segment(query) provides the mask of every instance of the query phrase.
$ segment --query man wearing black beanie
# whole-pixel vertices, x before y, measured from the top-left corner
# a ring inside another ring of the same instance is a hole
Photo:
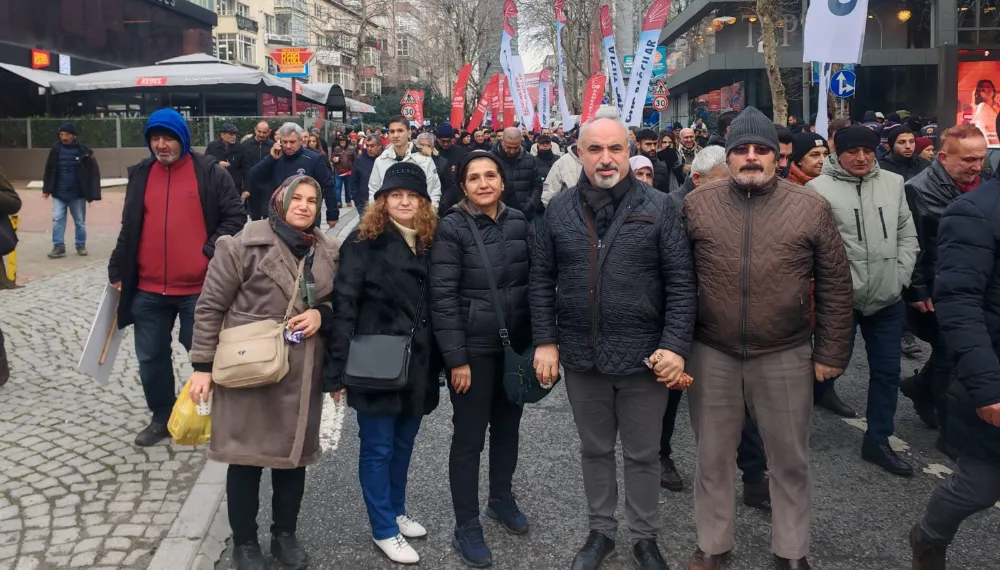
[[[904,178],[904,182],[909,180],[929,166],[931,161],[921,158],[916,152],[915,132],[905,125],[899,125],[890,129],[887,141],[891,152],[879,161],[880,169],[898,174]]]
[[[811,180],[819,176],[822,172],[823,166],[829,153],[827,142],[823,137],[815,133],[803,131],[793,136],[793,149],[789,169],[788,179],[793,182],[804,185]]]
[[[673,161],[670,165],[666,163],[657,156],[657,143],[659,138],[655,131],[651,129],[643,129],[635,133],[640,154],[646,157],[652,162],[654,175],[653,186],[663,192],[668,193],[671,189],[671,174],[673,170],[679,166],[679,156],[675,149],[670,156]]]
[[[900,341],[905,313],[901,292],[908,284],[919,250],[916,231],[906,199],[902,176],[880,169],[874,157],[881,140],[874,131],[863,125],[851,125],[840,130],[835,134],[836,162],[825,165],[821,175],[805,185],[824,197],[830,204],[852,267],[854,299],[854,319],[865,340],[870,376],[866,413],[867,427],[861,448],[862,459],[871,462],[896,475],[910,477],[914,469],[889,446],[889,438],[893,433],[901,369]],[[841,401],[834,390],[834,378],[814,385],[814,397],[818,405],[844,417],[855,417],[855,412]]]

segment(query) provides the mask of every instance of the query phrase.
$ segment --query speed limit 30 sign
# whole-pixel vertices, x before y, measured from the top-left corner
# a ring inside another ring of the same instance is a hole
[[[652,105],[653,108],[658,111],[664,111],[668,106],[668,99],[664,96],[658,95],[653,98]]]

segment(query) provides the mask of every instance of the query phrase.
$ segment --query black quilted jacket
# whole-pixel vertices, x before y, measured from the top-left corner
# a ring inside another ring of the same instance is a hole
[[[502,201],[508,206],[522,211],[527,219],[531,220],[535,213],[540,213],[542,209],[541,196],[544,179],[540,174],[535,157],[521,147],[517,155],[509,158],[504,151],[499,141],[493,147],[491,152],[498,157],[503,166],[504,184],[504,190]]]
[[[430,291],[432,327],[448,369],[468,364],[468,357],[495,354],[502,351],[498,322],[482,258],[466,219],[472,211],[464,200],[446,214],[438,225],[434,246],[431,251]],[[528,298],[529,264],[528,223],[521,211],[501,205],[502,210],[495,221],[483,214],[476,212],[475,219],[488,253],[497,287],[504,307],[504,316],[513,347],[520,352],[530,346],[531,332]]]
[[[594,369],[607,374],[631,374],[646,369],[642,361],[658,348],[667,349],[688,358],[696,316],[696,280],[690,247],[680,217],[668,195],[636,180],[630,173],[631,184],[602,240],[598,240],[590,210],[583,203],[576,187],[558,195],[549,204],[535,244],[529,294],[534,345],[559,343],[560,361],[568,370],[585,371]]]

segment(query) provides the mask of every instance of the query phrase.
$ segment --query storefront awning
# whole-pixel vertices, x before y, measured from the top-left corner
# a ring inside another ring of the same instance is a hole
[[[23,78],[34,83],[40,87],[50,88],[50,81],[66,79],[71,76],[62,75],[51,71],[40,70],[4,63],[0,63],[0,68]]]
[[[375,108],[371,105],[354,99],[345,97],[348,112],[359,113],[372,114],[376,112]]]

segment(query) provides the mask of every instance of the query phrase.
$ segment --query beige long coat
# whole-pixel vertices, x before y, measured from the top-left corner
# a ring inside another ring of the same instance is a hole
[[[323,339],[317,334],[297,345],[290,345],[289,372],[279,383],[257,388],[228,389],[215,385],[212,407],[212,432],[208,457],[225,463],[287,469],[315,463],[321,453],[319,434],[322,407],[321,378],[324,349]],[[282,320],[290,297],[296,295],[293,315],[304,312],[306,307],[295,285],[298,262],[289,249],[276,235],[266,220],[250,222],[237,236],[219,238],[196,308],[191,362],[198,363],[213,362],[220,330],[265,319]],[[338,244],[317,230],[312,268],[317,302],[329,305],[338,259]]]

